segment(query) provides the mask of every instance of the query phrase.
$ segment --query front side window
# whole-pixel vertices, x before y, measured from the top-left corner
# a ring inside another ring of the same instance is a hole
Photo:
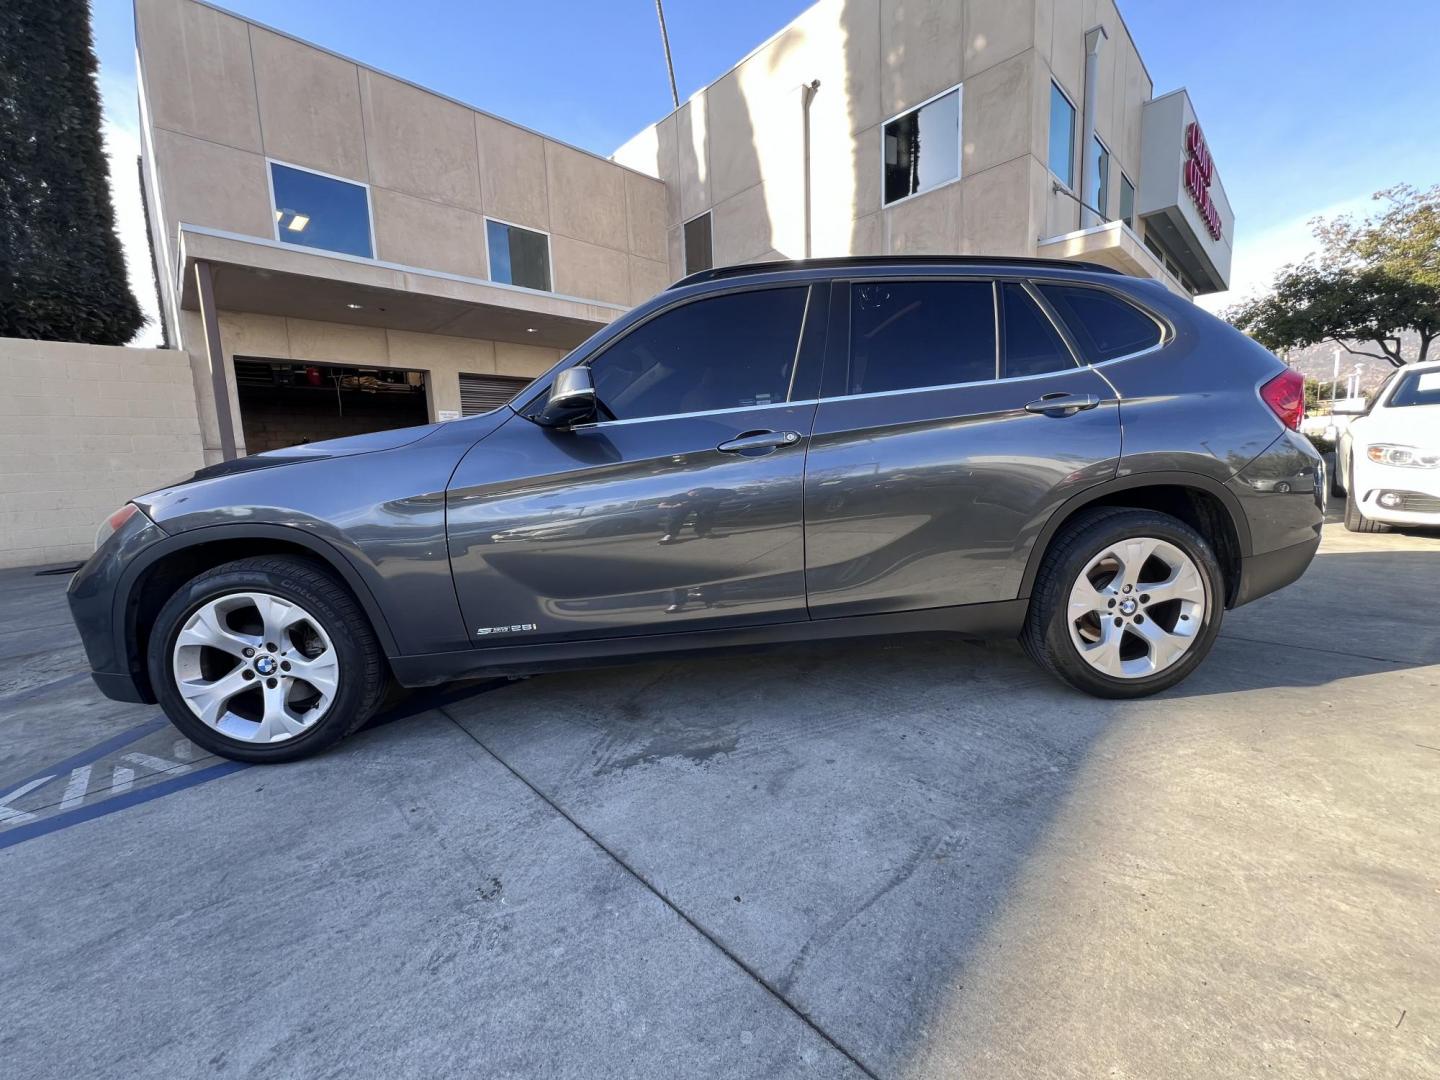
[[[1067,347],[1050,321],[1020,284],[1006,283],[1001,286],[1002,377],[1013,378],[1074,369],[1075,363]]]
[[[1139,352],[1158,344],[1162,335],[1161,328],[1152,318],[1129,303],[1104,290],[1079,286],[1045,284],[1039,286],[1040,291],[1069,330],[1086,362],[1093,364]]]
[[[550,291],[549,240],[545,233],[523,228],[492,219],[485,219],[491,280],[542,291]]]
[[[707,212],[685,223],[683,232],[685,271],[687,275],[710,269],[713,265],[712,222],[710,213]]]
[[[1132,182],[1122,172],[1120,190],[1120,220],[1133,229],[1134,225],[1135,205],[1135,188]]]
[[[1108,208],[1108,189],[1110,158],[1109,151],[1097,137],[1091,140],[1086,166],[1091,182],[1094,186],[1094,208],[1103,220],[1110,220]]]
[[[1074,147],[1076,112],[1074,106],[1058,85],[1052,82],[1048,152],[1048,163],[1050,171],[1068,188],[1074,189]]]
[[[1413,371],[1404,373],[1390,398],[1386,404],[1387,408],[1418,406],[1431,406],[1440,405],[1440,370],[1420,372]]]
[[[653,317],[608,348],[590,364],[598,400],[619,420],[778,404],[787,400],[806,304],[807,286],[765,290],[754,290],[694,301]]]
[[[960,89],[956,88],[940,97],[886,123],[883,132],[884,204],[889,204],[956,179],[960,176],[960,138],[961,98]]]
[[[996,375],[996,336],[993,285],[987,281],[951,281],[860,283],[851,286],[851,360],[846,393],[855,394],[906,390],[995,379]]]
[[[270,167],[277,238],[283,242],[368,258],[373,257],[367,187],[363,185],[272,162]]]

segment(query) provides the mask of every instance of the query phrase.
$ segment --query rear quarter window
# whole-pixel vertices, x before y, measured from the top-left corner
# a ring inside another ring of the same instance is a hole
[[[1136,353],[1157,345],[1162,339],[1162,330],[1155,320],[1135,306],[1105,290],[1080,286],[1040,284],[1040,291],[1069,330],[1086,362],[1096,364]]]

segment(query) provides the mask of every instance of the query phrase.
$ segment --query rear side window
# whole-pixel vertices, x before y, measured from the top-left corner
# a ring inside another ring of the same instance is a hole
[[[1104,290],[1077,286],[1046,284],[1038,288],[1068,328],[1086,362],[1093,364],[1139,352],[1158,344],[1162,336],[1160,327],[1153,319],[1129,303]]]
[[[597,398],[620,420],[781,403],[787,400],[808,291],[804,286],[769,290],[755,290],[694,301],[654,317],[605,350],[591,365]]]
[[[996,338],[993,285],[988,281],[896,282],[859,283],[851,287],[851,361],[846,394],[856,394],[903,390],[995,379],[996,375]]]
[[[1021,284],[1006,283],[1001,286],[1001,312],[1003,377],[1010,378],[1074,369],[1075,363],[1068,349],[1048,317],[1040,310]]]

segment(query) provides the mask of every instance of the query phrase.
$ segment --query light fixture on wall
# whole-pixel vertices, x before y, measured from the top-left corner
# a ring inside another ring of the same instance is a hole
[[[526,330],[527,333],[536,333],[538,328],[531,327],[527,327]]]
[[[359,310],[363,309],[364,305],[357,303],[350,302],[346,304],[346,307],[351,310]]]

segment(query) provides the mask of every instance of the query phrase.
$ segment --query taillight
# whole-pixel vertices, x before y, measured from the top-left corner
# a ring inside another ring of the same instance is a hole
[[[1299,430],[1304,414],[1304,377],[1293,369],[1287,369],[1263,385],[1260,390],[1260,396],[1285,426],[1293,430]]]

